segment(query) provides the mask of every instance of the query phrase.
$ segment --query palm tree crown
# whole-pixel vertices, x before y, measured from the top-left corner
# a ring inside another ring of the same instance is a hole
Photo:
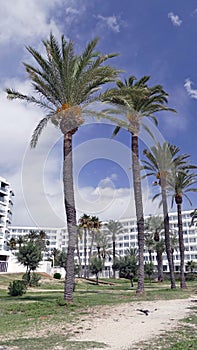
[[[31,142],[31,146],[35,147],[39,136],[49,120],[54,124],[59,126],[62,119],[69,118],[66,126],[68,130],[74,129],[83,123],[82,112],[88,112],[81,108],[86,106],[92,102],[101,98],[102,94],[98,92],[104,84],[115,80],[118,74],[117,70],[108,65],[102,65],[105,61],[117,55],[118,54],[100,54],[94,50],[98,42],[98,38],[93,39],[87,46],[81,55],[74,54],[74,42],[67,42],[62,35],[60,47],[55,37],[51,34],[49,39],[43,42],[47,58],[31,47],[27,47],[28,52],[32,55],[36,62],[38,67],[25,63],[24,64],[26,70],[32,83],[33,90],[35,95],[28,96],[16,91],[12,89],[6,89],[9,99],[20,99],[37,105],[47,111],[46,115],[40,122],[34,131]]]

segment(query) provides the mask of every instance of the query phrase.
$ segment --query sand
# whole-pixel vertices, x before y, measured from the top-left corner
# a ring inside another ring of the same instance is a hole
[[[191,311],[189,308],[193,304],[191,298],[187,299],[183,299],[162,301],[153,301],[133,302],[116,306],[107,306],[94,308],[94,312],[90,315],[83,316],[77,323],[74,328],[75,333],[72,337],[72,340],[79,341],[93,341],[105,343],[107,346],[104,350],[125,350],[130,348],[134,344],[140,341],[144,341],[169,330],[172,330],[176,328],[179,320],[183,318]],[[139,310],[148,310],[147,315]]]

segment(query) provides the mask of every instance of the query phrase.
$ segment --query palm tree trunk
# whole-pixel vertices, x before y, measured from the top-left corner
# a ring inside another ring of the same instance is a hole
[[[79,268],[79,277],[83,276],[82,275],[82,267],[80,254],[79,245],[79,239],[77,234],[77,241],[76,245],[77,249],[77,253]]]
[[[142,196],[141,183],[140,168],[139,159],[138,140],[138,136],[133,134],[132,135],[132,167],[133,175],[134,195],[135,199],[136,215],[137,219],[138,241],[138,257],[139,261],[138,272],[138,284],[137,288],[136,293],[144,293],[144,224],[143,207]]]
[[[68,246],[66,268],[66,277],[65,282],[64,297],[66,301],[72,302],[73,300],[74,278],[75,278],[74,269],[74,253],[76,244],[77,236],[76,214],[74,196],[73,175],[72,152],[72,136],[76,130],[74,130],[65,134],[64,135],[64,154],[63,173],[64,195],[64,200],[67,219],[68,239]]]
[[[162,201],[163,208],[164,222],[165,240],[166,251],[169,267],[170,274],[171,288],[172,289],[176,288],[175,281],[174,273],[172,256],[171,252],[170,243],[170,233],[169,220],[167,204],[166,192],[165,179],[162,179],[161,177],[161,183]]]
[[[180,259],[180,286],[181,288],[185,288],[187,287],[186,284],[184,270],[184,244],[183,233],[182,216],[182,211],[181,204],[178,203],[177,206],[178,224],[178,229],[179,241]]]
[[[158,252],[157,251],[157,255],[156,257],[157,261],[158,277],[158,281],[161,282],[163,281],[163,263],[162,254]]]
[[[86,279],[87,275],[87,228],[84,228],[84,276]]]
[[[89,251],[88,265],[87,274],[87,278],[89,278],[90,272],[90,264],[92,257],[92,252],[94,241],[95,234],[94,230],[91,230],[91,239]]]
[[[112,244],[114,245],[112,246],[113,252],[113,266],[115,265],[116,250],[116,244],[114,239]],[[113,277],[115,280],[116,275],[115,277],[115,268],[113,267]]]

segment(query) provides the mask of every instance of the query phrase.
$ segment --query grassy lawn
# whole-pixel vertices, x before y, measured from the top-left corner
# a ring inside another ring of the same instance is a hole
[[[196,283],[192,282],[188,283],[188,288],[184,290],[177,289],[172,291],[169,287],[169,284],[147,283],[144,296],[135,295],[136,285],[132,289],[128,280],[113,280],[113,285],[97,285],[93,282],[89,282],[84,280],[78,280],[76,284],[76,289],[74,293],[74,303],[70,305],[66,304],[63,298],[63,281],[60,281],[43,277],[40,288],[30,289],[22,297],[12,297],[7,294],[7,287],[12,279],[21,279],[21,275],[0,275],[0,346],[13,346],[21,350],[49,350],[57,349],[62,350],[104,348],[104,344],[89,342],[78,342],[69,341],[69,337],[72,332],[72,326],[82,327],[76,324],[81,316],[94,312],[94,307],[101,305],[118,304],[128,302],[135,302],[143,300],[152,300],[189,298],[191,294],[195,292]],[[163,347],[156,347],[153,339],[153,346],[145,343],[141,344],[137,349],[167,349],[176,350],[197,349],[193,347],[193,340],[197,341],[191,327],[197,324],[197,317],[193,315],[194,310],[191,310],[191,316],[186,319],[181,329],[183,337],[179,339],[183,347],[166,347],[166,344],[172,344],[172,340],[176,338],[173,334],[159,340]],[[190,347],[185,347],[184,342],[188,342],[190,338]],[[178,341],[172,346],[178,346]]]

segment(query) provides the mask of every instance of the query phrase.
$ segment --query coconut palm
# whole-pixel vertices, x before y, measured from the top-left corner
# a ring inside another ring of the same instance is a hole
[[[177,155],[180,150],[179,148],[166,142],[165,141],[162,145],[158,143],[155,146],[151,147],[151,152],[146,149],[144,150],[144,154],[148,160],[143,160],[144,165],[143,167],[147,172],[146,176],[154,176],[158,180],[158,184],[161,188],[161,193],[163,210],[164,222],[165,238],[166,252],[169,266],[171,283],[171,289],[176,288],[175,281],[174,273],[172,256],[170,246],[170,231],[168,211],[167,196],[167,192],[168,180],[175,168],[178,172],[179,168],[181,172],[184,168],[188,157],[187,155]],[[153,200],[158,197],[159,194],[156,194],[153,198]]]
[[[27,47],[28,52],[32,55],[36,62],[37,66],[24,63],[25,68],[32,83],[34,94],[29,96],[21,93],[12,89],[7,89],[7,95],[9,99],[19,99],[29,103],[32,103],[42,108],[46,111],[46,115],[39,123],[33,133],[31,144],[32,148],[36,146],[38,139],[45,126],[50,121],[61,129],[64,138],[63,147],[63,170],[64,200],[67,222],[69,240],[68,245],[66,275],[64,294],[66,301],[73,301],[74,271],[74,254],[77,234],[76,215],[73,184],[72,143],[73,136],[77,131],[80,125],[84,123],[83,115],[87,115],[87,111],[89,104],[100,99],[102,94],[99,90],[104,84],[115,80],[118,74],[117,70],[108,65],[105,65],[105,61],[117,55],[115,54],[101,54],[95,50],[98,40],[98,38],[93,39],[86,47],[82,54],[75,54],[73,41],[67,42],[62,35],[61,46],[52,33],[49,39],[43,42],[44,47],[46,52],[46,56],[41,54],[32,47]]]
[[[184,243],[183,235],[182,212],[182,207],[183,197],[185,197],[189,202],[191,206],[193,204],[187,194],[190,192],[197,192],[197,188],[193,186],[197,183],[197,176],[189,170],[185,170],[184,172],[174,171],[174,172],[168,182],[169,186],[169,190],[172,195],[172,206],[175,200],[175,202],[177,206],[178,228],[179,245],[180,255],[180,287],[182,288],[186,288],[186,284],[184,270]],[[188,167],[194,167],[189,164],[188,163]]]
[[[176,110],[166,107],[168,95],[163,89],[161,85],[150,87],[147,84],[150,78],[149,76],[143,76],[140,80],[135,82],[136,78],[132,76],[123,82],[119,81],[117,83],[117,88],[111,90],[111,97],[109,90],[104,98],[105,101],[110,103],[117,107],[119,106],[119,114],[122,113],[126,117],[125,120],[114,118],[110,118],[118,125],[113,134],[117,134],[121,127],[127,129],[131,134],[132,165],[134,192],[137,222],[139,259],[138,282],[137,293],[144,293],[144,220],[142,195],[139,156],[139,133],[142,125],[146,128],[143,122],[143,117],[150,117],[157,125],[157,120],[154,114],[160,111],[174,111]],[[106,113],[113,113],[118,114],[116,109],[114,111],[107,110]]]
[[[108,234],[110,234],[112,238],[112,247],[113,265],[112,265],[113,267],[115,263],[116,253],[116,241],[117,235],[118,235],[123,232],[123,225],[119,222],[118,221],[110,220],[106,225],[108,232]],[[115,278],[115,270],[112,266],[113,272],[113,278]]]

